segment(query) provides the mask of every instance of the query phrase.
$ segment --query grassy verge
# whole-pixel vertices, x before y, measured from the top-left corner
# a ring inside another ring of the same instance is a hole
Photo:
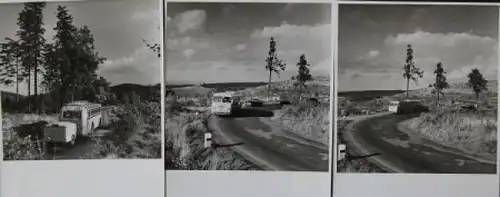
[[[307,104],[300,104],[298,105],[287,105],[283,107],[283,109],[277,111],[272,119],[278,122],[281,126],[289,131],[293,132],[302,136],[308,139],[316,141],[326,145],[328,145],[330,136],[329,127],[330,122],[329,109],[329,105],[321,105],[315,106]]]
[[[402,124],[412,130],[422,135],[423,137],[444,145],[474,154],[489,156],[487,155],[496,155],[497,149],[497,115],[495,111],[487,114],[454,112],[452,111],[447,111],[445,112],[440,112],[426,113],[416,118],[411,119],[404,122]]]
[[[81,155],[72,156],[67,159],[104,159],[127,158],[161,158],[161,154],[160,103],[145,102],[132,105],[122,106],[108,114],[110,121],[107,129],[111,130],[111,135],[92,139],[95,142],[91,150]],[[46,115],[18,114],[5,114],[3,116],[3,140],[4,160],[39,160],[50,159],[56,155],[49,156],[43,138],[42,128],[48,123],[52,123],[57,121],[57,117]]]
[[[368,159],[364,158],[362,159],[350,160],[346,160],[338,161],[337,164],[337,172],[344,173],[381,173],[386,172],[368,160]],[[337,123],[338,132],[337,130],[338,137],[336,138],[337,140],[337,144],[341,143],[346,144],[345,140],[342,133],[347,132],[345,128],[351,121],[342,120],[338,120]],[[353,154],[351,150],[350,152],[350,147],[347,147],[347,154]]]
[[[84,158],[95,159],[95,158],[110,159],[117,158],[138,159],[148,159],[152,158],[157,159],[161,158],[161,120],[160,103],[152,102],[144,102],[131,105],[126,105],[111,112],[110,115],[111,122],[109,126],[112,134],[101,138],[95,138],[96,143],[92,151],[85,155]]]
[[[203,144],[204,134],[207,130],[209,114],[205,113],[198,114],[192,113],[179,113],[178,115],[165,117],[165,129],[166,133],[165,148],[165,166],[166,170],[258,170],[259,168],[244,159],[230,149],[218,149],[204,148]]]

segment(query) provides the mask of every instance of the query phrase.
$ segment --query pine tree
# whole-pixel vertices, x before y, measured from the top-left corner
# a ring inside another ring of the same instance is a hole
[[[313,79],[311,74],[310,73],[309,67],[310,65],[307,60],[305,54],[302,54],[299,59],[299,62],[297,63],[298,69],[298,73],[296,76],[292,77],[292,80],[295,80],[294,86],[298,87],[299,89],[299,93],[298,97],[300,101],[301,100],[302,90],[303,88],[307,88],[306,82],[311,80]]]
[[[274,38],[275,37],[270,37],[268,57],[266,59],[266,64],[265,69],[269,72],[268,91],[268,98],[270,98],[271,94],[271,87],[272,73],[274,72],[279,78],[280,74],[280,71],[284,71],[286,67],[286,63],[282,60],[279,59],[276,50],[276,42]]]

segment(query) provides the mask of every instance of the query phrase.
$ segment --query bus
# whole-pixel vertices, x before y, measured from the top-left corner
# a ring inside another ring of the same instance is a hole
[[[429,111],[429,108],[422,103],[421,101],[417,100],[404,100],[402,101],[390,101],[388,108],[388,111],[397,114],[416,113]]]
[[[211,109],[211,113],[217,115],[231,115],[234,109],[238,109],[241,108],[241,95],[236,92],[222,92],[218,93],[214,93],[212,97]]]
[[[101,109],[102,108],[101,104],[93,103],[86,101],[75,101],[66,104],[61,108],[60,113],[58,119],[59,119],[56,123],[44,128],[44,136],[47,141],[51,143],[58,143],[73,144],[78,136],[88,137],[97,127],[101,125],[101,120],[102,116]]]

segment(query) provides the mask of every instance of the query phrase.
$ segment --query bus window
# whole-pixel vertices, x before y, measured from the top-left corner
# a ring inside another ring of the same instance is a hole
[[[229,97],[224,97],[222,100],[223,103],[230,103],[231,102],[231,98]]]
[[[81,117],[81,111],[65,111],[62,113],[62,117],[66,119],[80,119]]]

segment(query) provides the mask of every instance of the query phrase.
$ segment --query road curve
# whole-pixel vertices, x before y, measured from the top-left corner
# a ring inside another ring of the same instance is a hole
[[[489,161],[471,156],[461,151],[440,145],[429,140],[423,139],[417,135],[410,132],[405,128],[398,125],[399,122],[411,118],[411,115],[397,115],[386,113],[381,114],[356,118],[351,118],[352,121],[345,127],[343,135],[350,150],[360,155],[366,155],[376,153],[380,153],[381,155],[368,158],[374,163],[389,172],[408,173],[464,173],[487,174],[496,174],[496,161]]]
[[[221,138],[226,143],[244,143],[243,145],[230,147],[246,159],[256,164],[265,170],[288,171],[328,171],[328,159],[329,155],[327,146],[303,138],[276,126],[268,118],[258,117],[224,117],[212,116],[209,121],[209,125],[214,131],[216,136]]]

